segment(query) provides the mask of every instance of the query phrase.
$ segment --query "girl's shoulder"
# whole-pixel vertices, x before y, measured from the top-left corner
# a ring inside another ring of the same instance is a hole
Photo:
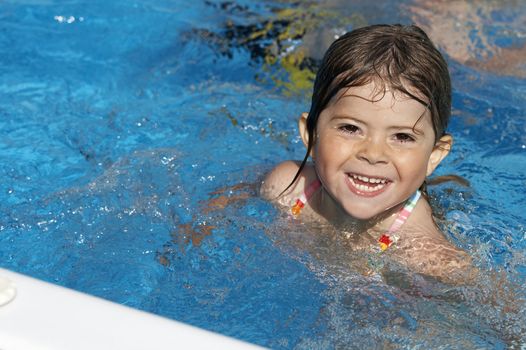
[[[297,161],[285,161],[276,166],[273,170],[268,173],[262,183],[260,189],[261,196],[269,200],[274,201],[285,205],[289,203],[295,198],[302,194],[306,186],[317,179],[313,164],[308,163],[303,167],[296,180],[292,183],[300,168],[301,162]]]
[[[394,255],[413,271],[422,274],[435,277],[445,282],[451,283],[468,282],[472,269],[472,264],[469,254],[454,245],[439,228],[432,217],[432,210],[426,198],[422,198],[419,202],[413,213],[409,218],[400,235],[400,240],[396,245],[397,249],[393,250]]]

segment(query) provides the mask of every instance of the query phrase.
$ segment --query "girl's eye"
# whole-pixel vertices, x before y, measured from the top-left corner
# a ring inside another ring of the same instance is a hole
[[[396,141],[404,143],[407,142],[411,142],[415,141],[415,138],[409,134],[405,133],[398,133],[394,135]]]
[[[351,134],[355,134],[356,133],[360,130],[359,127],[356,126],[351,124],[347,124],[339,127],[339,130],[345,133]]]

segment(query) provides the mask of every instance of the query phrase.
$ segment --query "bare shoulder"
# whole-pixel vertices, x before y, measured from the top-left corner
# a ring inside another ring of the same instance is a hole
[[[264,198],[268,200],[281,202],[289,197],[294,196],[301,191],[305,182],[315,177],[315,172],[312,165],[308,164],[303,168],[296,181],[291,186],[291,184],[300,168],[300,162],[294,161],[285,161],[276,166],[273,170],[268,173],[261,184],[260,191],[260,195]]]
[[[404,231],[400,240],[396,254],[398,259],[415,272],[435,277],[445,282],[452,283],[460,283],[469,282],[473,270],[472,261],[468,253],[457,247],[447,239],[446,235],[440,230],[433,219],[433,215],[431,207],[425,198],[421,198],[407,222],[407,227]]]
[[[281,192],[290,184],[298,170],[299,170],[299,166],[298,162],[292,161],[285,161],[278,165],[266,175],[261,185],[260,192],[261,196],[265,198],[270,200],[278,197]]]

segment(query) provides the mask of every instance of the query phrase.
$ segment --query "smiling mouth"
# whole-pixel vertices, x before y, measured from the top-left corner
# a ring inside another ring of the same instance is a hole
[[[362,193],[367,194],[374,194],[379,192],[383,190],[391,181],[385,178],[370,177],[356,174],[348,173],[349,181],[353,188]]]

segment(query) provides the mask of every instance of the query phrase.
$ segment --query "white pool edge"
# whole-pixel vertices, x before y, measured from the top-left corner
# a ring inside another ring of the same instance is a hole
[[[16,295],[12,301],[0,307],[0,350],[67,349],[90,349],[168,349],[254,349],[259,348],[254,345],[145,312],[52,284],[0,268],[0,277],[9,279],[15,285]]]

